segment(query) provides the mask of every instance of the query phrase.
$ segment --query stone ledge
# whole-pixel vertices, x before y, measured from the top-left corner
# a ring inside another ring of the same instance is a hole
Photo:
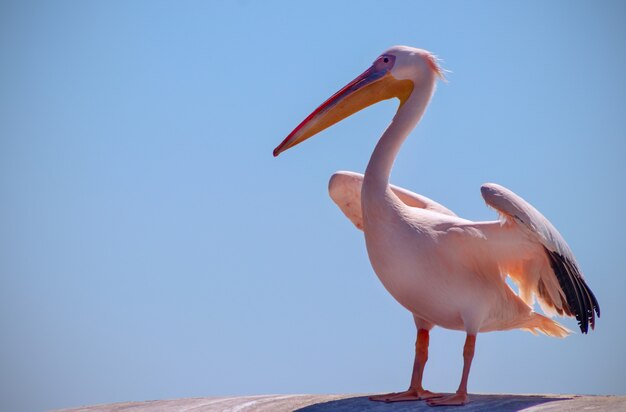
[[[89,406],[59,410],[58,412],[89,412],[93,411],[112,412],[130,411],[135,412],[149,411],[170,412],[202,412],[228,412],[253,411],[280,412],[285,411],[320,412],[395,411],[443,411],[447,410],[470,411],[480,411],[491,410],[511,412],[516,411],[574,411],[586,409],[597,411],[607,411],[626,410],[626,396],[535,395],[491,394],[470,394],[470,403],[461,408],[455,407],[438,407],[433,409],[422,402],[381,403],[368,401],[367,395],[346,394],[344,395],[271,395],[194,398],[171,400],[160,400],[140,402],[129,402]]]

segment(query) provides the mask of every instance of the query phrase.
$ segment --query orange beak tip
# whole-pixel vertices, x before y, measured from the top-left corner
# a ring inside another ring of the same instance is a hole
[[[280,149],[282,149],[281,146],[276,147],[273,151],[273,155],[274,157],[278,157],[279,154],[282,153],[283,150]]]

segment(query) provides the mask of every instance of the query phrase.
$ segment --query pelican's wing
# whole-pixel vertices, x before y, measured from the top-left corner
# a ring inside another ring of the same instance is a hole
[[[562,315],[575,316],[583,333],[587,333],[589,325],[593,329],[595,325],[595,313],[600,317],[600,308],[593,293],[586,283],[570,248],[557,230],[542,214],[526,201],[511,191],[497,184],[489,183],[481,186],[481,193],[487,204],[497,210],[505,221],[525,233],[530,240],[540,244],[542,253],[535,254],[534,258],[517,260],[504,265],[507,272],[520,287],[520,295],[528,303],[532,303],[532,292],[538,297],[542,308],[555,311]]]
[[[341,171],[335,173],[331,178],[329,184],[329,192],[330,196],[333,200],[358,229],[363,230],[363,220],[361,206],[361,190],[363,179],[363,175],[358,173]],[[452,216],[456,216],[453,212],[432,200],[426,197],[396,186],[390,185],[391,189],[398,197],[403,202],[408,206],[431,210],[435,212]]]

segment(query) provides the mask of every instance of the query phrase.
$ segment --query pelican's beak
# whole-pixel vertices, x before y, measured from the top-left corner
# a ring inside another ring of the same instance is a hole
[[[284,151],[298,144],[349,116],[377,102],[395,97],[399,98],[402,105],[413,91],[413,82],[409,80],[398,80],[390,73],[390,64],[383,64],[379,58],[371,67],[332,96],[316,109],[290,133],[278,147],[273,151],[273,155],[277,156]]]

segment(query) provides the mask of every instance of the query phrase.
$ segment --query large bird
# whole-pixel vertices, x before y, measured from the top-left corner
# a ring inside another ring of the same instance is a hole
[[[510,190],[493,183],[484,184],[480,189],[485,202],[499,213],[500,219],[495,221],[475,222],[461,218],[445,207],[425,197],[389,184],[391,169],[402,144],[424,113],[442,72],[434,55],[427,51],[405,46],[394,46],[379,56],[367,70],[328,99],[295,128],[274,151],[275,156],[368,106],[382,100],[396,98],[400,100],[399,109],[377,144],[364,175],[350,172],[337,172],[330,178],[329,195],[356,227],[364,232],[367,250],[373,268],[383,285],[396,300],[413,314],[417,332],[415,359],[409,390],[403,392],[372,396],[371,400],[382,401],[426,400],[431,405],[461,405],[468,402],[467,383],[478,332],[518,329],[564,338],[571,332],[553,320],[534,311],[532,307],[535,297],[545,313],[575,317],[583,334],[594,328],[596,315],[601,316],[597,300],[586,282],[570,248],[554,226],[535,208]],[[425,390],[422,385],[423,370],[428,356],[429,332],[434,326],[467,332],[463,353],[464,363],[461,381],[455,394],[444,396]],[[515,293],[506,283],[507,275],[518,285],[519,294]]]

